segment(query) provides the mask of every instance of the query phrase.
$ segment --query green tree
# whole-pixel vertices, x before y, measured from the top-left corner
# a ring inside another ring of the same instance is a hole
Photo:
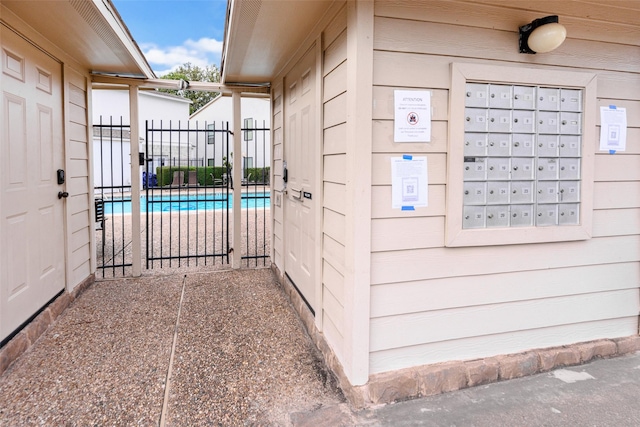
[[[178,80],[206,82],[220,82],[220,73],[218,69],[215,65],[208,65],[203,68],[190,63],[186,63],[175,70],[160,77],[162,79]],[[184,90],[159,89],[159,91],[181,96],[189,99],[193,102],[190,106],[190,114],[192,114],[201,108],[217,95],[217,92],[204,92],[200,91]]]

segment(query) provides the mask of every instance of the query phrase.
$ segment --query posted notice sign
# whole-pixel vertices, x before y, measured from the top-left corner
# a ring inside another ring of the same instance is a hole
[[[424,91],[394,90],[394,142],[430,142],[431,138],[431,92]]]

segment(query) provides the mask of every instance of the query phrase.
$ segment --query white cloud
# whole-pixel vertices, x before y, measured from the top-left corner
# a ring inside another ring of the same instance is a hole
[[[200,51],[214,53],[219,54],[222,52],[223,42],[214,39],[203,37],[196,41],[191,40],[187,40],[184,44],[189,47]]]
[[[141,44],[140,47],[155,73],[160,76],[174,70],[179,66],[188,62],[194,65],[201,67],[213,64],[219,67],[220,56],[222,49],[222,42],[214,39],[204,37],[197,40],[188,39],[180,46],[174,46],[162,47],[151,43],[145,44]]]

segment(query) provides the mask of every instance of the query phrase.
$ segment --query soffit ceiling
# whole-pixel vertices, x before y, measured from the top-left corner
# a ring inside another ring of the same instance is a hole
[[[236,83],[261,83],[270,82],[285,65],[303,40],[307,37],[318,21],[332,5],[333,0],[307,0],[303,1],[265,0],[229,0],[222,64],[223,82],[227,84]]]
[[[92,72],[131,77],[150,78],[155,77],[151,69],[110,0],[2,0],[2,5],[12,12],[47,39],[58,46],[81,65]]]

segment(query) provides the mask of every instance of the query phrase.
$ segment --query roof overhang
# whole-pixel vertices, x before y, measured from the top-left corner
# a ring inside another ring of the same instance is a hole
[[[333,5],[334,0],[307,0],[303,1],[263,0],[242,1],[238,0],[228,0],[224,44],[221,65],[221,81],[226,84],[243,83],[257,83],[270,82],[284,67],[310,32]]]
[[[152,70],[111,1],[106,0],[2,0],[2,5],[47,39],[59,47],[79,64],[92,73],[135,78],[156,78]]]

